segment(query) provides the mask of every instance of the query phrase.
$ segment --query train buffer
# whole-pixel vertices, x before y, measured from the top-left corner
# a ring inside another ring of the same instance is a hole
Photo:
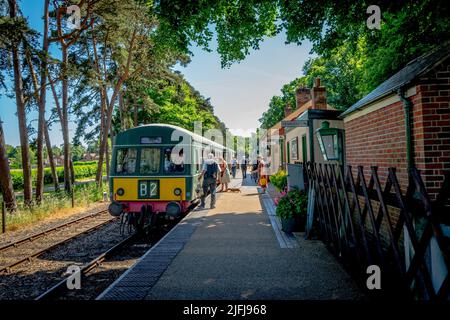
[[[273,209],[268,195],[259,193],[257,186],[251,184],[249,178],[242,184],[240,193],[218,193],[216,209],[194,210],[189,214],[156,245],[99,296],[97,300],[221,299],[364,299],[363,295],[351,278],[320,241],[285,237],[274,222]]]

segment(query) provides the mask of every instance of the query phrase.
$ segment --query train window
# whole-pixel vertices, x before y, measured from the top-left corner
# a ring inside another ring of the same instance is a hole
[[[176,160],[179,160],[177,159],[173,159],[173,157],[172,153],[173,147],[169,147],[164,149],[164,172],[167,173],[180,173],[184,172],[184,162],[185,164],[183,150],[182,148],[179,153],[179,157],[181,157],[181,162]]]
[[[137,148],[122,148],[118,149],[116,159],[116,173],[126,174],[130,174],[135,173],[136,167]]]
[[[141,150],[140,163],[140,173],[143,174],[155,174],[159,173],[161,152],[159,148],[142,148]]]

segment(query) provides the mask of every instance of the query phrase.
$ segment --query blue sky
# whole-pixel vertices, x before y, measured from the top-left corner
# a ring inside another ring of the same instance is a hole
[[[284,44],[285,36],[282,32],[278,37],[268,39],[262,43],[259,50],[252,50],[245,60],[226,69],[221,69],[219,55],[215,52],[206,52],[198,48],[190,48],[194,55],[190,64],[186,67],[176,66],[175,68],[183,73],[188,81],[205,97],[210,97],[218,117],[236,134],[247,135],[259,126],[258,120],[267,108],[271,97],[279,94],[282,86],[301,75],[301,67],[308,58],[311,47],[310,43],[306,42],[301,46]],[[0,114],[4,127],[6,144],[19,145],[18,125],[15,100],[9,99],[3,95],[0,99],[1,110]],[[30,25],[40,32],[42,27],[43,0],[23,0],[21,4],[22,11],[29,20]],[[62,138],[59,124],[55,124],[50,134],[53,145],[62,145]],[[53,107],[53,95],[47,94],[47,111]],[[28,116],[28,122],[37,118],[37,112],[31,112]],[[75,127],[73,121],[70,125],[72,134]]]

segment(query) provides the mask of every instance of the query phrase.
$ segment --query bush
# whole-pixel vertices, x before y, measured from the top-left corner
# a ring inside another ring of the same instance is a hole
[[[74,166],[85,165],[91,165],[96,164],[99,162],[97,161],[74,161],[73,164]]]
[[[280,169],[278,172],[270,176],[270,181],[272,184],[279,192],[286,189],[287,185],[287,172],[283,170]]]
[[[79,179],[94,178],[96,174],[97,166],[97,162],[92,163],[80,165],[82,164],[75,165],[74,162],[74,166],[75,180]],[[11,174],[13,185],[14,190],[23,190],[23,174],[21,169],[11,169]],[[44,168],[44,184],[52,184],[53,182],[51,171],[51,168]],[[64,182],[64,167],[57,167],[56,170],[59,182]],[[32,169],[32,175],[33,185],[35,185],[36,179],[36,175],[37,169]],[[105,164],[103,168],[105,171]]]
[[[307,208],[307,196],[305,192],[296,190],[294,190],[287,192],[282,192],[281,197],[276,200],[277,207],[276,210],[276,215],[282,219],[287,219],[291,218],[296,217],[300,218],[302,220],[306,220]]]

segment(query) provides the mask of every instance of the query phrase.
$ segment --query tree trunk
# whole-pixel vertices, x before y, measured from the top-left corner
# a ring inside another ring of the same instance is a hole
[[[105,155],[106,171],[107,179],[109,179],[110,162],[109,151],[109,145],[108,142],[105,150]]]
[[[54,157],[50,139],[48,129],[47,123],[45,121],[44,124],[44,133],[46,146],[49,159],[53,183],[54,183],[55,192],[59,192],[59,181],[54,161]]]
[[[3,131],[2,122],[0,119],[0,190],[3,196],[3,200],[5,203],[6,209],[10,212],[14,212],[17,208],[17,204],[14,192],[13,185],[10,173],[9,161],[6,150],[6,145]]]
[[[107,148],[108,137],[109,131],[111,127],[112,117],[114,109],[114,105],[117,98],[124,82],[129,76],[130,67],[132,59],[134,45],[135,43],[137,30],[135,29],[131,37],[130,42],[128,53],[127,62],[122,75],[118,80],[114,88],[111,99],[107,105],[106,112],[106,118],[103,133],[102,131],[103,136],[101,137],[99,151],[99,159],[96,180],[99,187],[102,183],[102,176],[101,174],[103,162],[103,157],[105,153],[105,148]]]
[[[70,149],[69,133],[68,120],[68,77],[67,72],[68,56],[67,47],[64,45],[62,45],[62,66],[61,70],[62,74],[62,115],[61,124],[63,136],[64,148],[64,177],[65,191],[70,194],[72,190],[71,175],[71,169],[70,162],[71,158]]]
[[[74,160],[70,159],[70,173],[72,186],[75,182],[75,175],[73,161]]]
[[[45,120],[46,94],[46,82],[47,78],[46,74],[47,64],[47,55],[49,46],[48,37],[49,4],[49,0],[45,0],[44,9],[44,20],[43,43],[41,66],[40,75],[41,79],[40,86],[39,109],[37,143],[37,172],[36,185],[35,198],[37,203],[40,204],[42,200],[44,188],[44,165],[43,152]]]
[[[17,108],[17,113],[19,124],[19,132],[21,145],[22,163],[24,190],[24,205],[32,205],[32,186],[31,165],[29,149],[28,134],[25,105],[23,94],[23,87],[19,51],[20,44],[18,44],[12,48],[12,53],[14,76],[14,83]],[[17,14],[16,0],[8,0],[9,4],[10,16],[12,18],[16,18]]]
[[[103,145],[102,144],[103,131],[108,129],[105,125],[105,115],[108,105],[107,90],[105,84],[100,84],[101,109],[100,118],[99,146]],[[99,147],[98,153],[99,157],[98,165],[96,175],[96,181],[98,186],[101,186],[103,181],[103,167],[104,155],[105,151]],[[102,81],[102,75],[101,75],[99,59],[96,46],[97,42],[94,33],[92,37],[93,49],[94,65],[97,75],[99,83],[103,82]],[[106,71],[105,60],[106,58],[104,54],[103,58],[104,72],[106,76]],[[106,44],[108,34],[106,35],[105,40],[105,46]],[[107,161],[106,165],[108,170],[109,163]],[[106,152],[106,159],[108,159],[108,155]]]

